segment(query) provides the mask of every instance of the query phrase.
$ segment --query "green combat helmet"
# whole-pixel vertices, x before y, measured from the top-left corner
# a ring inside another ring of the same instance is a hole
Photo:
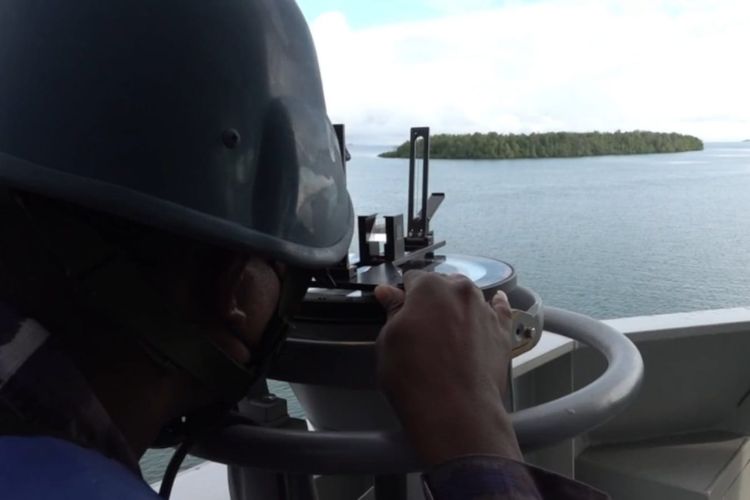
[[[0,188],[44,196],[237,251],[259,254],[304,269],[320,268],[341,260],[348,250],[353,229],[353,212],[346,188],[339,145],[327,115],[315,49],[302,14],[292,0],[224,0],[217,2],[185,0],[0,0]],[[231,399],[239,397],[258,371],[232,362],[194,327],[151,310],[147,321],[130,317],[130,329],[137,332],[152,352],[187,370]],[[119,260],[75,285],[86,293],[116,297],[115,280],[134,280],[129,263]],[[140,327],[155,322],[163,328]]]

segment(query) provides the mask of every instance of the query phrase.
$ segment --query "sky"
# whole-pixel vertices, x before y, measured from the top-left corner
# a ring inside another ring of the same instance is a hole
[[[334,123],[346,123],[349,142],[363,144],[398,144],[407,139],[410,126],[431,126],[433,133],[582,131],[647,130],[693,134],[707,141],[729,141],[750,139],[750,0],[411,0],[297,0],[311,27],[318,53],[329,112]]]

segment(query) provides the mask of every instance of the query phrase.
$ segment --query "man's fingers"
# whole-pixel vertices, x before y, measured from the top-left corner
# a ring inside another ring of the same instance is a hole
[[[430,274],[430,273],[424,271],[418,270],[412,270],[407,272],[403,275],[403,279],[404,289],[407,291],[411,289],[419,280]]]
[[[506,294],[502,291],[498,291],[493,297],[491,303],[492,308],[496,313],[500,319],[512,319],[512,311]]]
[[[404,291],[394,287],[386,285],[380,285],[373,291],[376,298],[386,311],[387,315],[389,319],[397,312],[400,310],[403,305],[405,299],[405,295]]]
[[[483,293],[469,277],[463,274],[457,273],[453,273],[446,276],[446,279],[454,285],[455,289],[461,292],[466,299],[472,296],[482,302],[486,302]]]

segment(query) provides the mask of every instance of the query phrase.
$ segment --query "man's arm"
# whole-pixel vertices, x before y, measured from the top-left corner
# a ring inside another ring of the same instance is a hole
[[[413,270],[404,276],[404,291],[383,285],[375,290],[376,296],[388,313],[388,320],[378,339],[378,379],[418,454],[432,470],[425,475],[427,492],[434,500],[509,499],[602,499],[606,496],[580,483],[524,464],[510,418],[501,401],[507,387],[508,366],[511,360],[511,309],[505,294],[499,292],[488,305],[482,293],[468,278],[458,275],[447,276]]]
[[[511,309],[504,294],[498,294],[491,305],[486,302],[480,290],[467,278],[459,275],[445,276],[434,273],[411,271],[404,277],[405,291],[390,287],[378,287],[375,294],[387,310],[388,320],[378,339],[378,379],[381,387],[392,404],[414,446],[427,465],[434,466],[457,457],[473,454],[494,455],[520,461],[521,455],[509,417],[502,404],[502,395],[506,389],[511,349],[510,327]]]

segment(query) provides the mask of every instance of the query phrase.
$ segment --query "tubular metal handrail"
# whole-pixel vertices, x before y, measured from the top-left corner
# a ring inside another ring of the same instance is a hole
[[[230,425],[202,442],[193,452],[197,456],[216,462],[297,474],[400,474],[419,471],[423,468],[403,433],[378,431],[335,432],[331,431],[300,431],[239,425]],[[526,450],[548,446],[584,433],[604,423],[628,406],[636,396],[642,382],[644,370],[642,359],[635,345],[621,333],[608,325],[583,315],[551,307],[544,307],[545,330],[565,336],[599,351],[607,359],[608,367],[600,377],[588,385],[559,399],[513,413],[512,419],[521,447]]]

